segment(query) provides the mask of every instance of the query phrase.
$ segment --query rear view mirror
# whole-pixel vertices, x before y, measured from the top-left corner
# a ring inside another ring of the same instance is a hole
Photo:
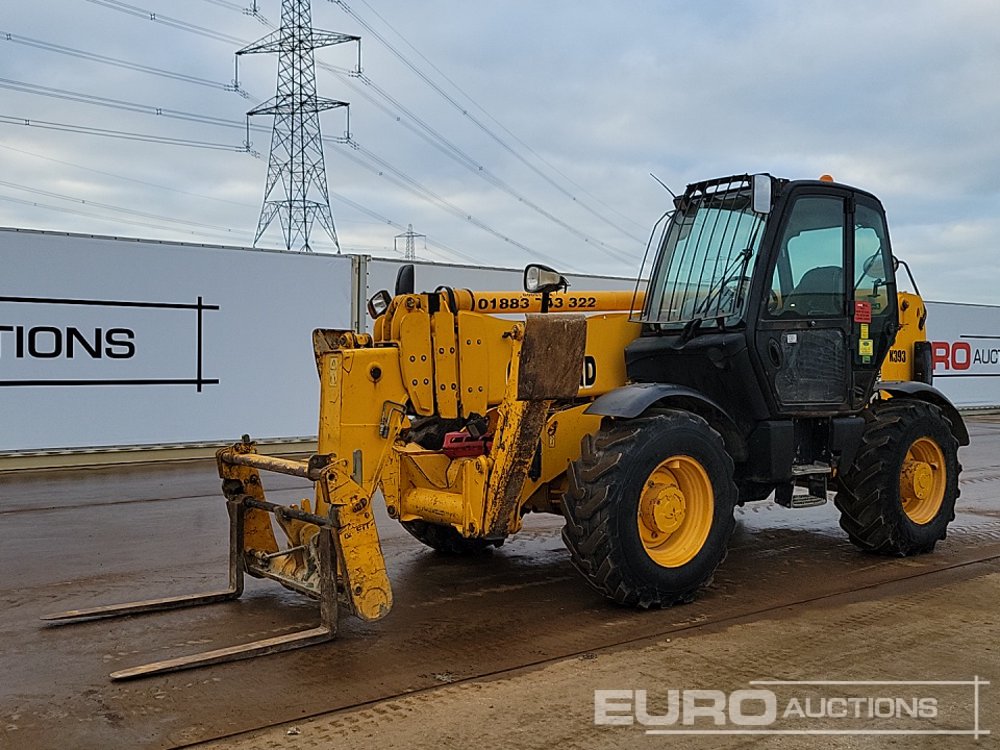
[[[539,264],[530,264],[524,269],[523,286],[526,293],[550,293],[568,288],[567,280],[552,268]]]
[[[752,210],[757,213],[766,214],[770,212],[772,201],[772,179],[770,175],[766,174],[753,174],[752,191]]]

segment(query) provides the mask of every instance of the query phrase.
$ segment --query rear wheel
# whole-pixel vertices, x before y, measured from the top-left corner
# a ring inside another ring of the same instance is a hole
[[[867,414],[868,422],[861,447],[852,467],[841,476],[836,504],[841,512],[840,524],[855,545],[869,552],[902,556],[929,552],[946,535],[947,525],[955,518],[955,502],[960,493],[958,479],[961,468],[958,459],[958,444],[952,432],[951,425],[938,406],[901,397],[873,404]]]
[[[671,410],[654,416],[608,423],[597,434],[584,437],[581,456],[570,468],[570,487],[562,505],[567,522],[562,533],[573,563],[594,588],[619,603],[648,608],[690,601],[698,589],[708,584],[725,554],[735,523],[733,512],[738,493],[733,480],[733,464],[718,433],[701,418],[688,412]]]
[[[401,523],[403,527],[413,536],[427,546],[443,554],[450,555],[471,555],[480,554],[494,547],[498,547],[504,544],[502,540],[495,541],[478,538],[465,538],[456,529],[451,526],[437,524],[416,520]]]

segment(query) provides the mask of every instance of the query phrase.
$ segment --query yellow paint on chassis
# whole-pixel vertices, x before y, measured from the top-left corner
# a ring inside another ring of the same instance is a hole
[[[897,292],[897,304],[900,326],[892,346],[881,367],[880,379],[886,381],[913,381],[915,360],[914,343],[926,340],[926,308],[924,302],[918,295],[907,292]]]

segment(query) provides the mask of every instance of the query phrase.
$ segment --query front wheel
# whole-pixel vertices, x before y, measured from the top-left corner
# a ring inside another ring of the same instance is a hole
[[[866,413],[867,423],[860,449],[852,467],[842,475],[835,502],[841,513],[840,524],[856,546],[873,553],[902,556],[931,552],[939,539],[945,539],[948,524],[955,518],[955,503],[960,493],[958,480],[961,467],[958,460],[958,444],[949,421],[937,406],[901,397],[874,403]]]
[[[738,495],[733,479],[733,463],[719,434],[700,416],[672,409],[652,416],[606,423],[597,434],[584,437],[581,457],[570,465],[570,486],[562,505],[567,522],[562,533],[572,561],[591,586],[616,602],[643,608],[667,606],[692,599],[697,591],[711,581],[713,574],[726,555],[728,541],[735,526],[733,512]]]

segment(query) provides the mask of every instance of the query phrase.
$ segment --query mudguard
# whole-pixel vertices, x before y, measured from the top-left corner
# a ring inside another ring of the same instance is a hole
[[[620,387],[600,396],[586,409],[585,413],[597,415],[624,418],[635,418],[656,402],[673,397],[692,398],[709,406],[713,409],[725,415],[725,410],[703,394],[689,387],[674,384],[654,383],[638,383]]]
[[[931,403],[939,407],[952,424],[952,431],[960,446],[967,446],[970,442],[970,436],[963,419],[957,409],[941,391],[934,387],[925,383],[916,381],[882,381],[875,384],[875,390],[888,393],[894,397],[903,397],[914,398]]]
[[[725,409],[702,393],[687,386],[661,383],[637,383],[618,388],[600,396],[585,410],[586,414],[623,418],[635,418],[657,403],[707,413],[703,414],[721,434],[728,448],[735,458],[744,458],[746,449],[745,440],[735,422]]]

